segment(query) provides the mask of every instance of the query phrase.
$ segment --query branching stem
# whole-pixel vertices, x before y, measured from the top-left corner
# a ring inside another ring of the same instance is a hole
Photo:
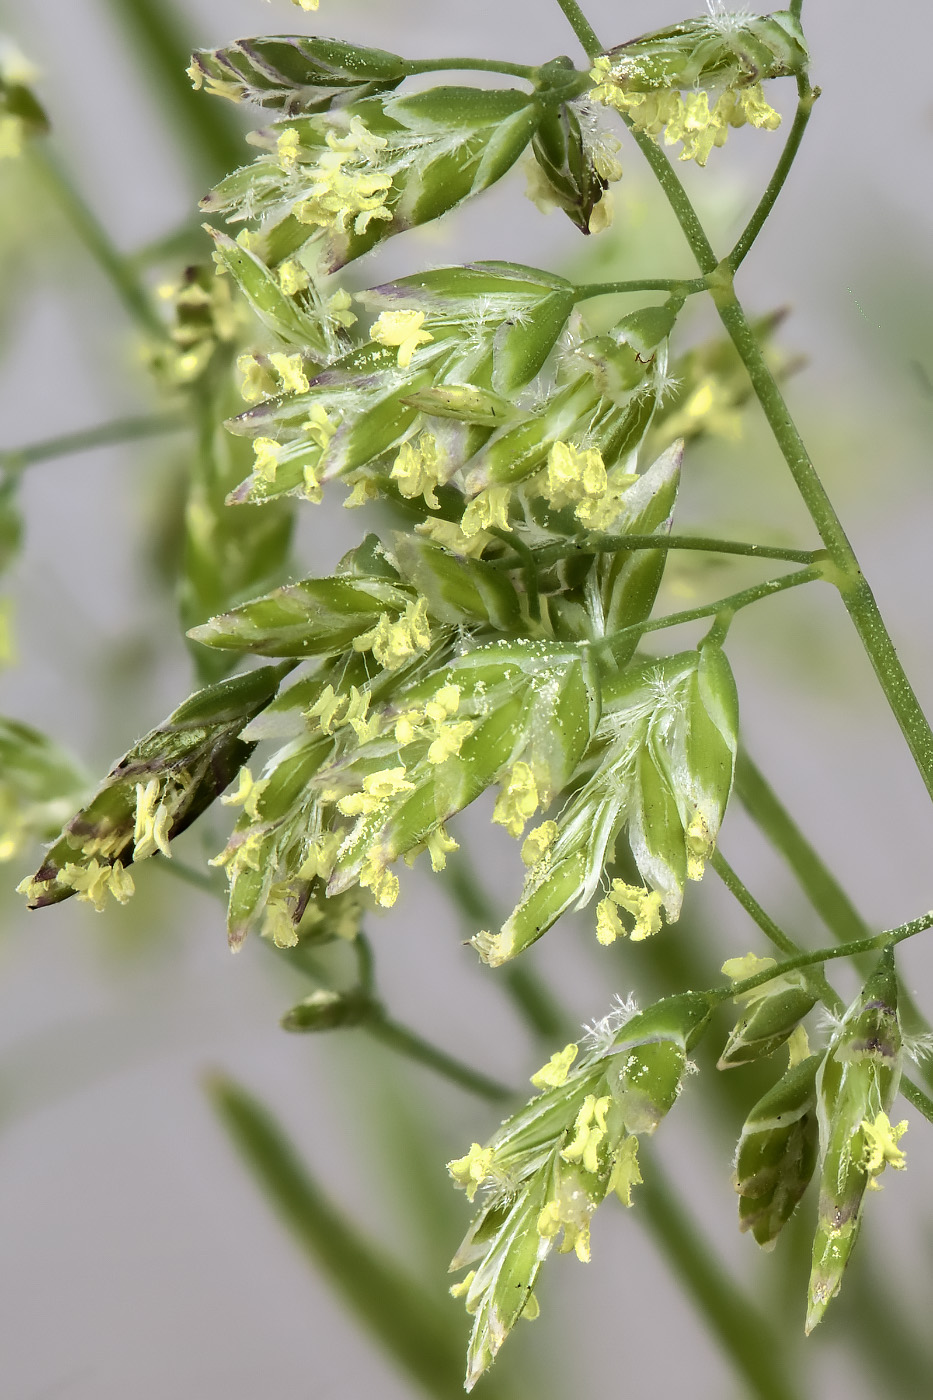
[[[650,291],[665,291],[678,296],[688,296],[706,290],[706,278],[687,279],[665,278],[649,278],[624,281],[586,284],[578,285],[575,289],[575,299],[580,301],[608,295],[617,295]]]
[[[628,625],[588,645],[611,648],[614,643],[630,637],[634,631],[640,635],[710,617],[716,618],[721,635],[736,612],[761,600],[791,588],[823,578],[823,568],[819,565],[815,565],[764,582],[720,599],[715,602],[645,622]]]
[[[618,551],[651,549],[699,551],[758,558],[779,560],[812,566],[820,557],[821,552],[698,536],[626,535],[606,535],[582,535],[568,543],[557,543],[534,551],[534,558],[539,569],[562,559],[582,554],[614,553]],[[509,558],[488,561],[491,568],[510,569],[518,567],[519,561]],[[500,536],[513,548],[517,550],[517,541],[503,532]],[[520,553],[520,563],[526,563],[524,551]]]
[[[670,161],[652,138],[632,128],[633,135],[659,182],[704,275],[721,320],[742,361],[779,448],[835,569],[832,577],[879,680],[889,706],[902,731],[928,791],[933,798],[933,732],[911,686],[840,519],[818,475],[734,289],[734,271],[728,259],[719,263],[696,211]],[[800,142],[792,146],[773,193],[776,199]]]
[[[405,62],[406,74],[410,76],[446,70],[473,71],[487,71],[515,77],[533,83],[537,71],[534,66],[519,64],[501,60],[464,57],[443,57],[435,59],[411,60]]]
[[[110,446],[180,431],[190,426],[190,421],[183,412],[135,416],[117,419],[105,424],[64,434],[20,447],[0,451],[0,471],[15,474],[32,465],[102,447]]]
[[[734,273],[744,260],[753,245],[772,210],[790,171],[803,137],[815,102],[821,90],[812,88],[807,75],[803,72],[797,78],[798,102],[794,120],[783,150],[770,181],[744,230],[727,259],[728,264]]]
[[[407,1058],[428,1068],[444,1078],[473,1094],[492,1102],[502,1102],[517,1097],[513,1089],[483,1074],[425,1040],[412,1030],[383,1015],[364,1022],[362,1028],[373,1037]]]
[[[590,60],[603,51],[603,46],[582,11],[576,0],[556,0]]]

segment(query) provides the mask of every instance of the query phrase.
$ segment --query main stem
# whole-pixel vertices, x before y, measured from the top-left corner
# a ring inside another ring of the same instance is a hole
[[[719,315],[745,366],[757,397],[799,491],[837,572],[834,580],[887,699],[929,793],[933,798],[933,732],[902,666],[874,598],[838,516],[817,473],[776,382],[768,366],[734,290],[731,274],[720,269],[709,280]]]
[[[603,50],[603,46],[592,27],[587,20],[576,0],[556,0],[569,22],[588,57],[592,59]]]
[[[898,657],[875,600],[839,518],[818,475],[734,290],[734,275],[727,259],[719,263],[693,206],[669,160],[651,138],[635,130],[633,134],[659,182],[705,277],[721,320],[745,366],[754,391],[803,500],[835,569],[833,578],[930,795],[933,799],[933,733]]]

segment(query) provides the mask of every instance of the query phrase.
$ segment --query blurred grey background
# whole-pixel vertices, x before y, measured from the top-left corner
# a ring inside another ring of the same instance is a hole
[[[290,1039],[276,1025],[295,986],[261,946],[228,956],[220,906],[145,869],[138,902],[99,917],[74,904],[29,917],[6,889],[0,895],[0,1390],[12,1400],[248,1400],[270,1393],[320,1400],[413,1393],[298,1256],[235,1159],[203,1100],[201,1076],[214,1066],[238,1076],[274,1106],[333,1195],[405,1257],[446,1257],[469,1218],[456,1198],[450,1234],[422,1242],[416,1224],[424,1174],[444,1192],[443,1160],[488,1135],[496,1114],[424,1073],[406,1073],[359,1035]],[[822,97],[786,192],[739,279],[751,311],[790,307],[781,342],[811,361],[787,392],[922,700],[933,709],[929,565],[931,400],[914,366],[933,374],[931,9],[921,0],[896,6],[806,0],[805,19]],[[162,443],[85,454],[32,468],[26,478],[27,548],[5,590],[12,597],[17,663],[0,674],[0,710],[49,731],[99,772],[181,699],[191,675],[167,599],[139,563],[160,479],[178,448]],[[828,591],[797,590],[739,619],[729,640],[749,746],[874,925],[893,926],[933,903],[933,813],[840,606]],[[0,24],[37,64],[58,147],[120,248],[131,249],[174,231],[203,192],[179,166],[139,55],[106,0],[37,0],[0,6]],[[151,401],[134,334],[97,270],[54,222],[51,205],[26,208],[16,186],[4,212],[2,446],[10,447],[145,408]],[[554,1394],[741,1396],[741,1386],[631,1215],[607,1206],[595,1223],[593,1264],[552,1263],[534,1336],[513,1339],[519,1368],[542,1346]],[[372,928],[384,996],[398,1018],[491,1073],[520,1083],[541,1058],[515,1023],[494,975],[479,968],[437,883],[413,871],[396,908]],[[476,0],[468,6],[399,0],[323,0],[316,16],[278,0],[176,0],[197,46],[266,31],[327,33],[420,56],[482,52],[528,63],[579,50],[557,6],[544,0]],[[508,258],[565,270],[586,251],[568,220],[536,215],[517,175],[435,229],[407,235],[362,271],[368,280],[458,258]],[[687,460],[679,523],[809,545],[814,539],[777,456],[749,414],[750,433],[739,446],[705,445]],[[659,1137],[659,1154],[751,1293],[768,1298],[768,1262],[737,1232],[723,1134],[704,1120],[702,1086],[693,1082]],[[932,1130],[910,1111],[909,1171],[886,1184],[865,1230],[908,1313],[929,1316],[933,1246],[929,1204]],[[585,1021],[603,1014],[613,993],[640,986],[636,947],[609,956],[586,928],[563,924],[528,955]],[[725,250],[750,209],[781,138],[743,131],[688,180]],[[659,238],[637,151],[628,143],[613,232],[632,253],[622,276],[690,272],[676,228]],[[827,941],[790,880],[734,804],[721,847],[768,909],[805,941]],[[809,1395],[860,1397],[878,1393],[846,1330],[845,1294],[806,1349]],[[365,1125],[393,1112],[434,1121],[443,1150],[425,1162],[413,1129],[411,1175],[388,1180]],[[761,947],[760,937],[711,876],[690,893],[717,959]],[[677,2],[588,0],[587,15],[607,45],[684,17]],[[358,536],[359,518],[307,508],[299,548],[307,572],[325,572]],[[487,811],[466,820],[503,907],[521,884],[514,852],[491,841]],[[929,1012],[932,960],[920,938],[903,951],[905,977]],[[794,1300],[770,1299],[798,1341],[805,1277]],[[673,569],[665,601],[674,607],[696,583]],[[774,88],[789,115],[792,88]]]

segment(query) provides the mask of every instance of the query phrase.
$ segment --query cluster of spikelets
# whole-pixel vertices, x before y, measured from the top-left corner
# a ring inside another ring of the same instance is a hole
[[[601,129],[596,111],[612,106],[639,132],[674,143],[701,165],[733,126],[777,126],[761,81],[802,70],[807,50],[791,16],[712,15],[611,50],[581,75],[561,59],[538,70],[535,91],[447,87],[397,96],[409,67],[395,55],[317,39],[253,40],[194,56],[194,85],[276,109],[282,118],[253,136],[259,159],[220,183],[201,208],[249,224],[236,239],[213,227],[214,265],[165,290],[176,319],[156,367],[173,385],[194,385],[224,357],[236,361],[244,407],[227,424],[247,460],[227,499],[232,513],[260,504],[268,514],[344,487],[346,507],[376,503],[397,528],[366,537],[329,578],[306,578],[218,612],[190,634],[223,668],[245,655],[274,662],[201,689],[124,756],[20,887],[34,908],[74,896],[99,908],[132,895],[131,864],[172,854],[172,842],[216,800],[239,813],[215,863],[229,878],[229,939],[237,947],[253,927],[280,947],[357,933],[364,914],[398,899],[400,859],[442,872],[456,846],[455,817],[486,790],[496,790],[492,820],[519,844],[523,888],[502,929],[476,933],[475,949],[493,967],[513,958],[569,911],[594,905],[597,940],[645,939],[679,916],[686,881],[703,877],[731,790],[738,724],[734,683],[716,632],[693,650],[651,659],[636,651],[658,591],[675,503],[685,441],[707,430],[734,435],[746,386],[724,346],[701,347],[671,368],[668,345],[682,303],[675,295],[598,333],[584,323],[572,285],[553,274],[500,262],[436,269],[351,294],[332,274],[391,235],[433,219],[495,182],[530,149],[535,200],[558,204],[584,233],[607,226],[609,184],[621,176],[617,140]],[[640,1012],[623,1004],[532,1076],[539,1095],[449,1168],[480,1209],[452,1266],[470,1270],[455,1288],[474,1318],[467,1385],[488,1366],[519,1316],[534,1317],[537,1270],[552,1248],[589,1259],[591,1214],[609,1193],[631,1206],[640,1177],[638,1146],[672,1107],[720,994],[684,993]],[[811,1327],[838,1287],[866,1194],[886,1164],[902,1168],[901,1125],[889,1121],[902,1056],[892,967],[886,958],[820,1054],[811,1056],[800,1023],[816,1000],[804,975],[778,976],[755,990],[719,1061],[724,1069],[791,1045],[791,1068],[749,1114],[735,1157],[741,1225],[770,1246],[820,1163],[822,1185],[810,1291]],[[24,780],[0,793],[0,858],[49,827],[81,781],[75,774],[53,795],[41,774],[64,769],[31,731],[13,735]],[[295,1026],[344,1024],[359,1011],[324,992],[295,1012]],[[245,347],[243,303],[264,323],[264,344]],[[723,970],[738,981],[762,969],[742,959]]]
[[[683,144],[679,158],[704,166],[713,148],[724,145],[730,129],[748,125],[774,131],[780,124],[780,115],[765,99],[762,81],[801,72],[807,63],[807,50],[799,22],[786,10],[763,17],[712,10],[707,17],[672,26],[598,56],[590,73],[595,85],[590,98],[620,111],[633,128],[656,139],[663,133],[666,145]]]
[[[589,1262],[591,1220],[601,1201],[613,1195],[632,1208],[642,1179],[638,1142],[654,1132],[678,1098],[692,1064],[687,1056],[710,1027],[711,1013],[724,993],[687,993],[660,1001],[640,1012],[630,998],[588,1028],[582,1042],[565,1045],[531,1079],[539,1094],[500,1125],[488,1141],[447,1164],[453,1179],[479,1207],[450,1270],[469,1270],[449,1291],[463,1300],[473,1319],[465,1382],[469,1391],[492,1361],[518,1319],[539,1316],[535,1289],[541,1267],[553,1248]],[[886,1165],[901,1171],[907,1163],[900,1144],[907,1122],[892,1124],[888,1115],[897,1092],[903,1052],[892,954],[887,951],[852,1006],[834,1027],[827,1049],[811,1054],[801,1022],[817,998],[801,973],[779,974],[737,999],[749,1002],[719,1059],[720,1070],[750,1063],[790,1046],[790,1067],[750,1111],[736,1149],[734,1185],[739,1198],[739,1223],[765,1249],[772,1248],[815,1174],[819,1176],[819,1205],[808,1294],[807,1331],[816,1326],[839,1287],[857,1235],[866,1192],[877,1190]],[[722,967],[735,983],[764,975],[773,961],[749,955]]]
[[[254,925],[283,946],[332,918],[349,934],[365,906],[392,904],[400,888],[395,863],[425,853],[436,871],[456,845],[447,823],[488,787],[499,789],[492,819],[523,844],[524,890],[501,931],[478,933],[475,946],[492,965],[512,957],[569,910],[597,902],[597,938],[647,937],[679,913],[685,880],[701,878],[731,789],[737,725],[734,685],[719,644],[649,662],[634,655],[663,573],[663,552],[624,544],[669,530],[679,479],[683,438],[709,427],[732,431],[742,391],[714,354],[695,353],[680,382],[668,370],[668,340],[682,302],[677,298],[623,317],[606,333],[588,331],[569,282],[536,269],[496,263],[439,269],[349,295],[329,274],[385,237],[436,216],[499,178],[529,145],[558,202],[584,228],[618,168],[584,98],[592,80],[560,59],[539,70],[536,91],[447,87],[397,96],[408,67],[398,56],[323,39],[253,40],[194,56],[191,78],[226,97],[254,99],[287,115],[253,137],[263,153],[202,201],[206,211],[255,222],[235,240],[213,227],[215,275],[192,272],[171,294],[176,315],[165,369],[174,382],[191,382],[242,334],[234,285],[263,322],[269,345],[237,357],[246,407],[226,425],[252,448],[251,469],[229,494],[230,507],[322,498],[330,483],[345,483],[347,507],[380,500],[408,521],[389,541],[368,537],[331,578],[306,578],[213,617],[190,634],[227,665],[242,654],[286,659],[285,665],[203,690],[124,757],[93,800],[74,817],[24,890],[34,905],[76,894],[100,908],[106,892],[128,898],[131,862],[171,852],[171,841],[240,773],[238,789],[222,799],[241,813],[218,863],[231,881],[229,935],[235,947]],[[708,27],[706,21],[642,40],[608,56],[614,88],[661,98],[682,80],[719,82],[748,104],[752,78],[792,71],[803,51],[775,20]],[[258,741],[280,741],[257,774],[245,765]],[[625,878],[605,879],[624,833],[629,841]]]

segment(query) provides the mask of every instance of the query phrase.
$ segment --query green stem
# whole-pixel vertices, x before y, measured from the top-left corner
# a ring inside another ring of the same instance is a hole
[[[145,333],[164,340],[168,333],[145,288],[132,269],[129,262],[114,245],[107,232],[75,186],[56,156],[43,145],[33,144],[29,160],[59,205],[72,229],[107,277],[130,316]]]
[[[533,66],[519,64],[493,59],[485,59],[464,57],[411,60],[405,62],[405,71],[407,76],[446,70],[477,71],[488,71],[516,77],[533,84],[538,70]]]
[[[765,935],[785,956],[792,957],[801,953],[801,949],[772,919],[754,897],[719,851],[715,851],[710,862],[725,885]],[[821,971],[808,974],[808,980],[814,992],[828,1009],[837,1015],[842,1015],[846,1005]]]
[[[720,1000],[741,996],[787,972],[808,967],[843,957],[854,957],[864,953],[885,950],[930,928],[933,924],[933,910],[914,920],[870,938],[855,940],[849,943],[797,954],[758,974],[731,984],[726,988],[713,989],[710,993]],[[838,1000],[838,1006],[843,1007],[843,1003]]]
[[[625,638],[636,632],[640,635],[713,616],[726,623],[737,611],[758,601],[786,590],[824,577],[822,566],[816,565],[765,582],[720,599],[713,603],[678,613],[670,614],[655,620],[629,625],[588,644],[594,647],[611,647],[614,642]]]
[[[645,550],[649,549],[698,551],[776,560],[811,565],[819,559],[819,552],[698,536],[626,535],[597,535],[581,536],[568,543],[557,543],[534,551],[534,558],[539,569],[561,559],[583,554],[613,553],[623,550]],[[511,569],[517,566],[515,559],[488,560],[490,567],[501,569]],[[514,549],[518,548],[518,542],[502,531],[502,538]],[[523,563],[526,557],[522,552],[520,558]]]
[[[604,47],[584,15],[576,0],[556,0],[574,31],[576,36],[588,57],[592,59],[602,52]]]
[[[836,568],[835,583],[931,797],[933,793],[933,732],[905,673],[871,591],[839,519],[816,472],[732,286],[731,277],[721,279],[711,279],[714,299],[721,319],[745,365],[757,397],[804,502]]]
[[[869,928],[838,880],[806,837],[747,752],[742,748],[736,764],[735,787],[739,800],[774,848],[783,856],[817,913],[836,938],[845,941],[855,933],[862,937],[868,936]]]
[[[834,937],[844,943],[855,933],[861,938],[870,937],[870,928],[845,891],[747,753],[741,751],[736,766],[736,791],[741,802],[770,843],[785,859],[811,904]],[[901,988],[900,1008],[914,1029],[926,1030],[927,1024],[906,988]],[[926,1059],[921,1062],[920,1071],[927,1083],[933,1087],[933,1063]]]
[[[933,926],[933,911],[874,937],[866,937],[840,946],[809,953],[799,951],[772,969],[731,985],[728,989],[711,989],[709,993],[712,999],[720,1001],[743,994],[790,970],[803,968],[840,957],[855,957],[863,953],[876,952],[895,945]],[[766,935],[784,953],[799,948],[774,922],[764,911],[721,855],[716,851],[710,862],[729,889]],[[901,1092],[929,1121],[933,1122],[933,1100],[913,1081],[902,1075],[900,1083]],[[821,973],[809,975],[812,986],[828,1009],[838,1016],[844,1012],[845,1004]]]
[[[623,281],[577,285],[574,289],[575,300],[580,301],[608,295],[616,295],[649,291],[666,291],[676,295],[689,296],[707,289],[705,278],[690,279],[662,278],[652,278]]]
[[[538,579],[539,557],[530,547],[511,532],[507,532],[498,528],[493,528],[490,532],[513,550],[520,560],[519,567],[523,568],[529,620],[540,623],[541,613]]]
[[[411,1030],[380,1015],[363,1023],[362,1028],[375,1038],[409,1059],[423,1065],[467,1091],[491,1102],[501,1102],[514,1099],[516,1095],[513,1089],[479,1072],[428,1042]]]
[[[21,447],[0,451],[0,470],[10,473],[16,473],[32,465],[105,446],[117,445],[149,437],[180,431],[190,425],[185,413],[179,412],[172,414],[142,415],[113,420],[109,423],[49,438]]]
[[[694,208],[669,160],[651,138],[633,129],[633,135],[656,176],[704,274],[719,315],[745,367],[755,393],[803,501],[835,567],[835,583],[931,797],[933,793],[933,732],[905,673],[871,591],[840,520],[811,461],[783,397],[734,290],[734,275],[727,261],[719,264]]]
[[[784,1347],[763,1315],[752,1304],[719,1263],[712,1243],[705,1239],[663,1173],[654,1156],[644,1170],[644,1184],[637,1189],[637,1214],[647,1218],[654,1240],[661,1245],[674,1274],[749,1385],[748,1394],[763,1400],[800,1400],[800,1390],[784,1373]]]
[[[741,265],[756,240],[782,189],[796,156],[811,115],[813,106],[819,94],[819,89],[812,89],[807,75],[803,72],[797,79],[798,103],[794,121],[771,179],[749,221],[726,260],[733,272]]]

